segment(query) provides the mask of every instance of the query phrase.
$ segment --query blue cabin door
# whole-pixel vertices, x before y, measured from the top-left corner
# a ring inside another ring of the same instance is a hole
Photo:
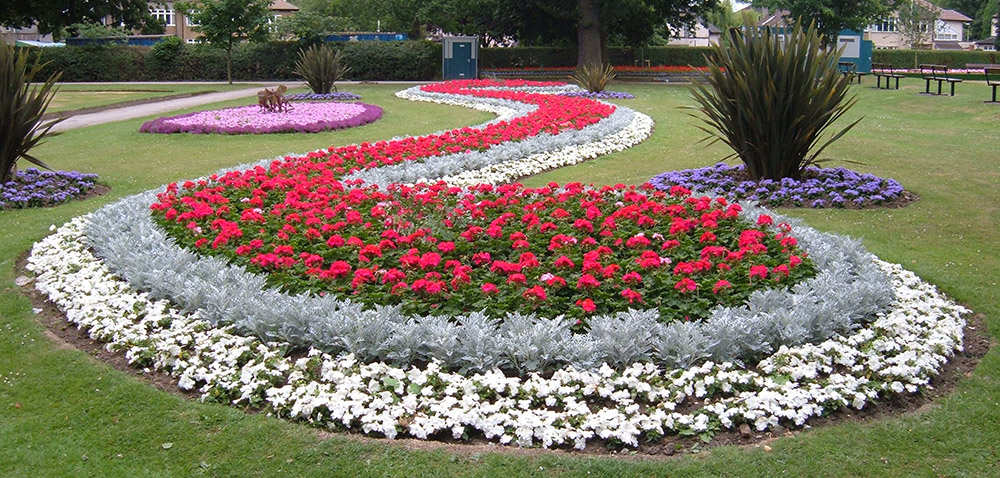
[[[471,42],[456,42],[452,44],[453,52],[454,78],[468,79],[472,77],[472,46]]]
[[[475,37],[446,37],[444,43],[443,60],[443,78],[447,80],[454,79],[473,79],[477,77],[477,53],[478,39]]]

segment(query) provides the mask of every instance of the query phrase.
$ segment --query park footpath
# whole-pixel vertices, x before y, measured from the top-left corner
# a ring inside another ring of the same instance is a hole
[[[68,116],[51,128],[53,132],[63,131],[102,124],[161,114],[207,104],[249,97],[253,97],[264,88],[275,88],[279,83],[265,82],[263,83],[249,83],[255,85],[250,88],[220,92],[214,92],[179,98],[168,99],[120,107],[113,107],[99,111]],[[427,83],[429,82],[411,82],[381,81],[377,83],[410,84]],[[120,85],[124,83],[86,83],[93,84]],[[218,84],[211,82],[193,82],[190,84]],[[359,82],[339,82],[339,84],[355,84]],[[143,82],[142,84],[157,84],[154,82]],[[175,81],[169,84],[177,84]]]

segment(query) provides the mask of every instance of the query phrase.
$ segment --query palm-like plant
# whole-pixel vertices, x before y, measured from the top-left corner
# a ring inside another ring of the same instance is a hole
[[[55,92],[55,85],[62,73],[54,73],[43,84],[31,86],[31,82],[36,75],[45,65],[39,61],[29,62],[29,56],[26,51],[16,49],[13,45],[0,44],[0,184],[9,181],[14,173],[17,162],[22,158],[41,167],[49,168],[44,162],[29,153],[31,149],[41,143],[42,138],[57,135],[51,129],[60,119],[42,124],[42,118]]]
[[[822,142],[822,133],[856,103],[856,97],[847,98],[851,79],[838,71],[838,52],[824,48],[821,36],[813,24],[805,29],[798,25],[785,36],[784,45],[776,32],[746,22],[742,30],[732,30],[730,41],[721,43],[713,48],[714,55],[708,59],[708,76],[692,86],[692,93],[707,125],[698,127],[710,135],[705,140],[722,141],[733,149],[734,153],[726,158],[739,157],[745,164],[751,179],[799,178],[801,171],[808,166],[820,162],[819,155],[832,143],[852,129],[860,120],[854,121]]]
[[[616,77],[611,64],[604,65],[594,64],[592,65],[586,65],[577,69],[570,78],[581,87],[590,92],[597,93],[604,91],[609,83]]]
[[[343,79],[346,72],[350,70],[350,66],[343,65],[341,51],[334,51],[325,45],[312,45],[307,49],[299,51],[299,57],[296,62],[294,72],[303,78],[314,93],[319,94],[326,94],[337,90],[335,83]]]

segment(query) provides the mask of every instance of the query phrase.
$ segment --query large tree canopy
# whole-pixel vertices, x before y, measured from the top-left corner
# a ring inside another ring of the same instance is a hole
[[[182,2],[175,5],[191,20],[199,25],[194,29],[203,34],[202,39],[215,47],[223,49],[226,53],[228,82],[232,84],[231,67],[231,53],[235,45],[243,41],[258,42],[267,40],[270,36],[269,22],[272,18],[270,8],[271,0],[201,0],[196,3]]]
[[[151,15],[148,0],[2,0],[0,4],[0,25],[14,28],[27,27],[37,23],[39,32],[43,34],[57,32],[70,25],[78,23],[102,23],[107,17],[111,18],[112,24],[122,24],[128,29],[143,30],[163,28]]]
[[[815,22],[819,31],[824,37],[828,44],[836,41],[837,36],[840,30],[849,29],[860,31],[877,20],[888,17],[894,8],[894,0],[752,0],[752,6],[767,8],[773,11],[787,10],[791,21],[801,20],[806,23]]]
[[[518,38],[527,42],[575,41],[578,49],[578,66],[598,65],[608,62],[608,43],[612,40],[623,44],[640,46],[649,41],[653,36],[657,27],[665,23],[675,27],[689,26],[697,20],[699,15],[717,5],[717,0],[696,1],[674,0],[512,0],[507,4],[520,13]]]

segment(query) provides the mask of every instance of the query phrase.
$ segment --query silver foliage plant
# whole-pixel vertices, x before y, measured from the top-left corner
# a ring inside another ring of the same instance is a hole
[[[232,324],[267,341],[286,341],[297,347],[315,347],[329,353],[350,352],[365,361],[382,361],[401,366],[434,360],[463,373],[499,368],[522,374],[547,370],[566,364],[582,369],[595,369],[605,364],[618,369],[640,361],[672,367],[687,367],[706,360],[751,363],[779,347],[821,341],[837,333],[846,333],[888,307],[894,298],[888,277],[874,264],[874,259],[857,240],[817,231],[752,204],[744,205],[743,216],[753,222],[763,212],[794,226],[801,247],[809,253],[819,271],[817,275],[790,288],[755,291],[743,307],[717,307],[707,321],[659,323],[656,310],[631,310],[593,318],[587,334],[571,334],[568,320],[510,313],[502,320],[489,318],[481,311],[451,318],[406,316],[396,307],[366,307],[353,301],[330,296],[290,295],[265,286],[265,278],[216,257],[197,255],[180,247],[152,220],[148,208],[158,191],[150,191],[107,206],[91,215],[86,233],[90,247],[120,276],[155,299],[168,299],[187,311],[195,312],[215,324]],[[629,112],[616,119],[613,115],[587,130],[591,140],[628,124],[620,122]],[[542,137],[531,148],[567,146],[565,142]],[[531,110],[497,102],[491,106],[523,113]],[[394,171],[392,181],[402,180],[408,172]],[[460,162],[445,158],[448,168]],[[459,96],[453,103],[470,103]],[[498,154],[510,154],[506,149],[497,149]]]

